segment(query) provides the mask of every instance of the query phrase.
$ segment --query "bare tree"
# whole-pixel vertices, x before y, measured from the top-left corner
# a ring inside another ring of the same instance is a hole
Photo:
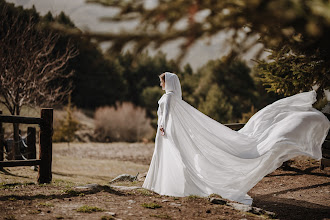
[[[66,71],[68,61],[77,55],[78,51],[69,42],[61,48],[57,48],[60,35],[49,31],[43,31],[38,28],[36,18],[29,15],[27,19],[22,19],[22,16],[15,16],[9,11],[7,7],[3,7],[0,11],[0,75],[0,102],[9,110],[12,115],[20,115],[21,108],[25,105],[35,106],[41,104],[57,103],[71,91],[71,83],[68,79],[73,75],[73,71]],[[17,146],[12,148],[12,155],[16,155],[15,152],[18,148],[19,138],[19,124],[14,124],[14,142]]]

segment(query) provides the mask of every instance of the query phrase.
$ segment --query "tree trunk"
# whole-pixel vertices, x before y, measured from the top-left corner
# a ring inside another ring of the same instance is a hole
[[[14,142],[13,144],[11,154],[12,152],[12,158],[10,159],[17,160],[21,160],[22,158],[20,152],[20,142],[19,123],[14,123],[13,126],[14,138]],[[20,111],[19,106],[16,106],[16,115],[18,116],[20,115]]]

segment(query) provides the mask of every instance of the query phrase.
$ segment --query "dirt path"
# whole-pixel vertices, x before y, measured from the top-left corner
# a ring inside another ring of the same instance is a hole
[[[161,196],[143,189],[138,189],[126,191],[110,188],[107,184],[109,180],[121,173],[142,174],[146,172],[153,152],[153,144],[144,144],[140,143],[134,144],[121,143],[109,144],[92,144],[54,144],[53,167],[54,172],[52,184],[44,185],[36,185],[37,173],[29,167],[6,168],[0,172],[0,219],[114,219],[261,219],[265,216],[258,216],[248,212],[240,212],[228,206],[212,204],[207,198],[190,197],[180,198]],[[320,162],[301,157],[292,161],[290,167],[283,169],[279,169],[267,176],[248,192],[254,199],[254,205],[263,209],[277,213],[278,219],[330,219],[330,168],[320,172],[318,167]],[[94,189],[78,189],[74,187],[88,184],[89,183],[97,183],[102,185]],[[140,175],[140,181],[129,183],[119,183],[116,185],[142,186],[143,180]],[[78,211],[88,211],[88,207],[80,208],[86,206],[100,208],[88,213]],[[144,203],[151,205],[154,209],[143,207]]]
[[[280,219],[330,219],[330,169],[328,168],[322,171],[319,168],[319,162],[302,157],[294,158],[290,167],[283,167],[268,175],[255,186],[249,193],[254,199],[254,204],[257,206],[276,213]]]

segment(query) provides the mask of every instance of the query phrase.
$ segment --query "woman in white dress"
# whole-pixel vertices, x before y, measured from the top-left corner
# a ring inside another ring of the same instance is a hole
[[[189,104],[182,100],[182,96],[180,82],[176,74],[166,72],[160,76],[161,86],[167,92],[158,100],[159,107],[157,112],[158,116],[158,127],[155,142],[155,148],[148,173],[142,187],[149,189],[163,195],[182,197],[191,195],[206,196],[215,193],[225,198],[247,204],[252,204],[252,198],[246,193],[266,175],[279,167],[285,161],[299,155],[306,155],[319,160],[322,156],[321,146],[324,141],[330,126],[329,120],[320,112],[311,106],[317,100],[315,91],[301,93],[296,95],[279,100],[257,112],[240,131],[234,131],[203,114]]]

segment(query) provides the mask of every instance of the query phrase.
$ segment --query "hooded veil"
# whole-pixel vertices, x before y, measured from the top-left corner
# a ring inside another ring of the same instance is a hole
[[[158,102],[158,126],[155,141],[155,148],[148,173],[142,187],[149,189],[163,195],[168,195],[181,197],[192,195],[207,196],[213,193],[218,194],[225,198],[248,204],[252,204],[252,199],[247,195],[248,191],[266,175],[276,169],[285,161],[298,155],[306,155],[318,159],[322,157],[321,146],[330,127],[330,123],[324,115],[312,107],[316,99],[315,91],[303,93],[277,101],[256,113],[242,129],[237,132],[230,129],[205,115],[181,99],[181,86],[176,74],[165,72],[165,93]],[[159,132],[159,127],[163,127],[165,131],[164,137]]]
[[[168,93],[173,92],[176,97],[182,99],[182,95],[180,82],[177,75],[169,72],[165,72],[165,89],[166,93]]]

